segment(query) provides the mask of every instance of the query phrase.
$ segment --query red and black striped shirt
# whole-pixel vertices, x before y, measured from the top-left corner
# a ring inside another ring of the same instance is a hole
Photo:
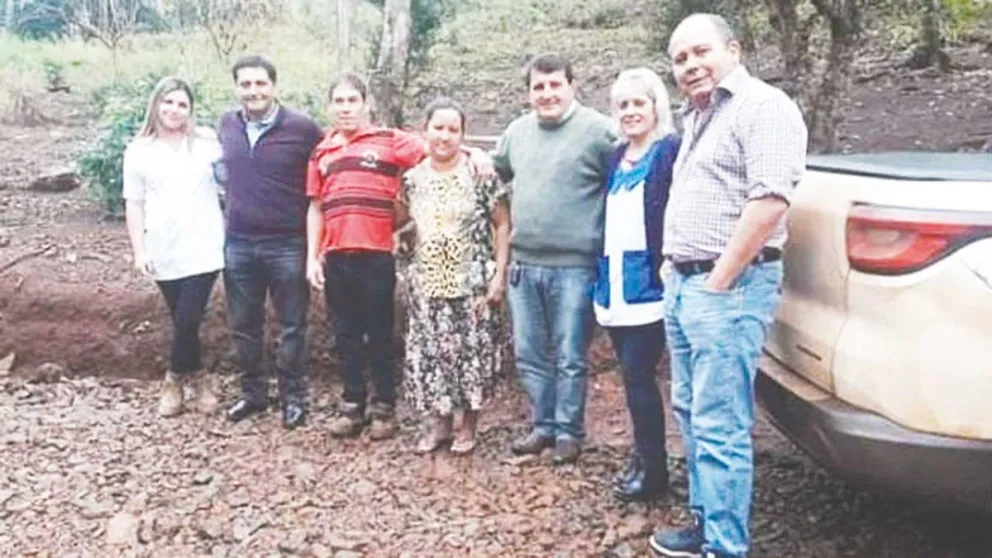
[[[426,156],[426,144],[420,137],[400,130],[376,128],[358,133],[348,141],[338,133],[332,131],[318,144],[310,158],[307,175],[307,196],[320,202],[324,223],[320,252],[343,250],[392,251],[396,200],[399,193],[401,176]]]

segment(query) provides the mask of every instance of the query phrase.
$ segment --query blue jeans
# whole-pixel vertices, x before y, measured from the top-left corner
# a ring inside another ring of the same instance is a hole
[[[665,332],[663,322],[657,322],[636,326],[607,328],[621,366],[628,409],[630,413],[636,452],[642,459],[645,468],[667,476],[666,429],[663,402],[657,382],[657,367],[664,349]]]
[[[534,429],[539,434],[548,438],[579,440],[584,438],[584,413],[586,400],[588,363],[587,354],[594,326],[592,291],[595,280],[595,269],[580,267],[555,267],[525,264],[516,261],[511,265],[508,298],[512,318],[516,367],[531,401]]]
[[[262,367],[266,297],[271,296],[279,328],[275,352],[275,366],[277,374],[280,400],[284,403],[305,405],[307,396],[306,341],[309,288],[305,274],[306,238],[298,238],[253,240],[238,238],[228,238],[225,246],[225,289],[227,297],[229,326],[233,335],[241,377],[242,398],[253,403],[264,404],[268,399],[268,381]]]
[[[783,270],[781,261],[747,266],[729,292],[712,292],[703,287],[707,274],[684,276],[673,270],[666,286],[666,331],[671,354],[673,411],[680,423],[685,451],[689,483],[689,504],[704,520],[705,550],[744,557],[749,549],[749,524],[753,479],[753,447],[751,433],[755,413],[753,388],[757,361],[779,301]]]

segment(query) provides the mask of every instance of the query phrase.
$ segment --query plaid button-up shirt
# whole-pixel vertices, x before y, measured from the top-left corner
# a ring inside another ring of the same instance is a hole
[[[795,103],[783,92],[751,76],[742,65],[726,77],[715,90],[708,108],[702,111],[691,108],[685,119],[683,140],[674,169],[673,181],[666,211],[663,254],[676,262],[717,259],[726,248],[747,202],[770,196],[778,197],[788,202],[805,169],[807,130],[801,113]],[[784,219],[766,245],[781,248],[787,240]]]

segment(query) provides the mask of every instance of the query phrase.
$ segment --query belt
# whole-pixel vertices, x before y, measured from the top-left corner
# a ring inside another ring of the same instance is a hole
[[[674,269],[683,275],[693,275],[710,272],[715,266],[716,259],[710,260],[696,260],[681,262],[673,262]],[[758,264],[779,261],[782,257],[782,253],[781,249],[772,247],[764,247],[759,254],[751,260],[750,264]]]

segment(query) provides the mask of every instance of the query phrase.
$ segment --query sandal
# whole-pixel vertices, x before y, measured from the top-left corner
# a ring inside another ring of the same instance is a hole
[[[457,455],[467,455],[473,452],[476,446],[476,441],[474,437],[467,439],[458,439],[453,442],[450,449],[450,453]]]
[[[434,423],[427,433],[421,438],[416,447],[417,454],[428,454],[436,451],[445,445],[452,442],[451,425],[450,419],[446,418],[435,418]]]

